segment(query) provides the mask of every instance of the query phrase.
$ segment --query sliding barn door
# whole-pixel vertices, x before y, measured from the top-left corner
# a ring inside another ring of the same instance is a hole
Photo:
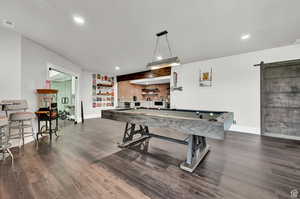
[[[293,61],[277,62],[278,63],[262,64],[261,68],[261,120],[262,134],[267,135],[279,137],[292,138],[300,138],[300,60],[291,60]]]

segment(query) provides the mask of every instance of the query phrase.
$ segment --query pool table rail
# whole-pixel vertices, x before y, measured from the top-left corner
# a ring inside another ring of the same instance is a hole
[[[189,134],[202,136],[214,139],[218,139],[223,140],[225,137],[225,131],[229,129],[233,122],[233,112],[225,112],[221,113],[216,119],[216,121],[210,121],[207,119],[202,119],[195,117],[196,118],[178,116],[174,115],[163,115],[151,113],[136,113],[131,109],[114,109],[110,110],[102,110],[102,118],[114,120],[124,122],[133,123],[145,126],[157,128],[166,128],[175,129],[184,133]]]

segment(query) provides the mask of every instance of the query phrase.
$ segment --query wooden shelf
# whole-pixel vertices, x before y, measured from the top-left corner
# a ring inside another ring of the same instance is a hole
[[[113,87],[115,85],[112,84],[108,85],[110,84],[97,84],[97,87]]]
[[[93,108],[98,108],[96,107],[105,108],[112,108],[114,105],[114,95],[115,90],[114,85],[114,77],[109,76],[105,75],[106,76],[99,74],[93,74]]]
[[[100,96],[112,96],[113,98],[114,94],[103,94],[99,93],[101,94],[98,93],[95,95]]]
[[[142,92],[159,92],[159,89],[157,88],[153,89],[142,89]]]
[[[142,93],[142,95],[147,95],[151,96],[158,95],[158,93]]]
[[[37,89],[37,93],[40,94],[57,94],[58,92],[58,90],[54,89]]]

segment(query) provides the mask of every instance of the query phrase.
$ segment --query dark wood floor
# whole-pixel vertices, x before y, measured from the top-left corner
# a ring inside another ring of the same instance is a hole
[[[178,198],[190,199],[203,198],[228,198],[232,199],[253,198],[263,199],[290,198],[290,190],[297,188],[300,192],[300,142],[236,133],[228,133],[225,141],[207,140],[211,147],[211,151],[202,163],[193,174],[183,171],[178,168],[179,163],[185,159],[186,146],[161,141],[153,138],[150,142],[148,153],[133,149],[120,150],[116,144],[121,140],[124,124],[113,121],[96,119],[86,121],[85,125],[69,126],[65,127],[61,136],[50,145],[46,141],[40,143],[38,148],[33,144],[29,144],[20,152],[15,151],[15,164],[12,168],[8,161],[0,166],[0,199],[72,199],[97,199],[101,198],[106,199],[116,198],[120,199],[167,198],[173,199]],[[172,135],[182,139],[183,135],[171,130],[161,129],[149,129],[161,134]]]

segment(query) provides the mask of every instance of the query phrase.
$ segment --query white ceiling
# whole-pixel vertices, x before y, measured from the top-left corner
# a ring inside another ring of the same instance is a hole
[[[201,0],[91,0],[0,0],[0,19],[8,19],[15,23],[17,31],[79,64],[90,71],[101,71],[111,73],[115,71],[115,66],[120,66],[121,70],[116,73],[122,74],[144,70],[146,63],[150,61],[154,46],[154,34],[167,28],[169,32],[169,38],[175,55],[179,56],[183,62],[188,62],[230,55],[262,49],[291,44],[300,37],[300,0],[294,0]],[[82,15],[86,20],[86,25],[79,27],[72,22],[72,14]],[[244,33],[250,33],[252,36],[250,40],[241,42],[239,37]]]

